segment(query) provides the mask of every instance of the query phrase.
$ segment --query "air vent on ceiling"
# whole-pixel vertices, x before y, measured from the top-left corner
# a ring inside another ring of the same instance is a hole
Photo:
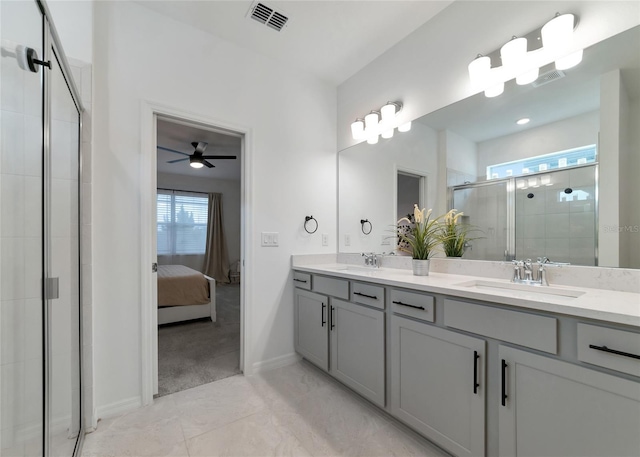
[[[539,76],[531,85],[536,88],[562,78],[566,76],[564,72],[560,70],[551,70]]]
[[[285,15],[276,11],[262,3],[257,2],[252,5],[250,12],[250,17],[255,20],[277,31],[281,31],[285,26],[289,18]]]

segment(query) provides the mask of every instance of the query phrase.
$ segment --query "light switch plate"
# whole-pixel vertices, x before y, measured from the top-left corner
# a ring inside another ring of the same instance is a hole
[[[350,246],[350,236],[349,234],[345,234],[344,237],[344,245],[346,246]]]
[[[277,247],[279,244],[278,237],[279,233],[277,232],[262,232],[261,235],[261,246],[266,247]]]
[[[322,246],[328,246],[328,234],[322,234]]]

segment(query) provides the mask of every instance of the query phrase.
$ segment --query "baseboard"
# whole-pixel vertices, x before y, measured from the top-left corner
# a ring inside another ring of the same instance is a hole
[[[267,371],[282,367],[298,362],[301,358],[298,354],[294,353],[290,353],[285,355],[266,360],[265,361],[255,362],[252,367],[253,369],[253,374]]]
[[[104,419],[122,414],[129,411],[133,410],[142,406],[142,400],[140,396],[136,396],[138,397],[133,397],[100,407],[96,408],[96,415],[99,420]]]

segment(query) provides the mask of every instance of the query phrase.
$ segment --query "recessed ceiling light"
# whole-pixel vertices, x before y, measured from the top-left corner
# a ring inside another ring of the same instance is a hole
[[[521,125],[522,125],[526,124],[530,122],[530,119],[528,118],[523,118],[516,121],[516,124]]]

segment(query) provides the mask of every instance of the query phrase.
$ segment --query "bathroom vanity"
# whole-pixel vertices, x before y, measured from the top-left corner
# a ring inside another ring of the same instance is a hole
[[[427,277],[413,276],[410,270],[390,268],[377,269],[345,264],[306,265],[294,262],[295,349],[300,355],[400,421],[455,456],[514,455],[565,456],[640,455],[640,293],[552,285],[538,288],[514,287],[508,280],[433,272]]]

